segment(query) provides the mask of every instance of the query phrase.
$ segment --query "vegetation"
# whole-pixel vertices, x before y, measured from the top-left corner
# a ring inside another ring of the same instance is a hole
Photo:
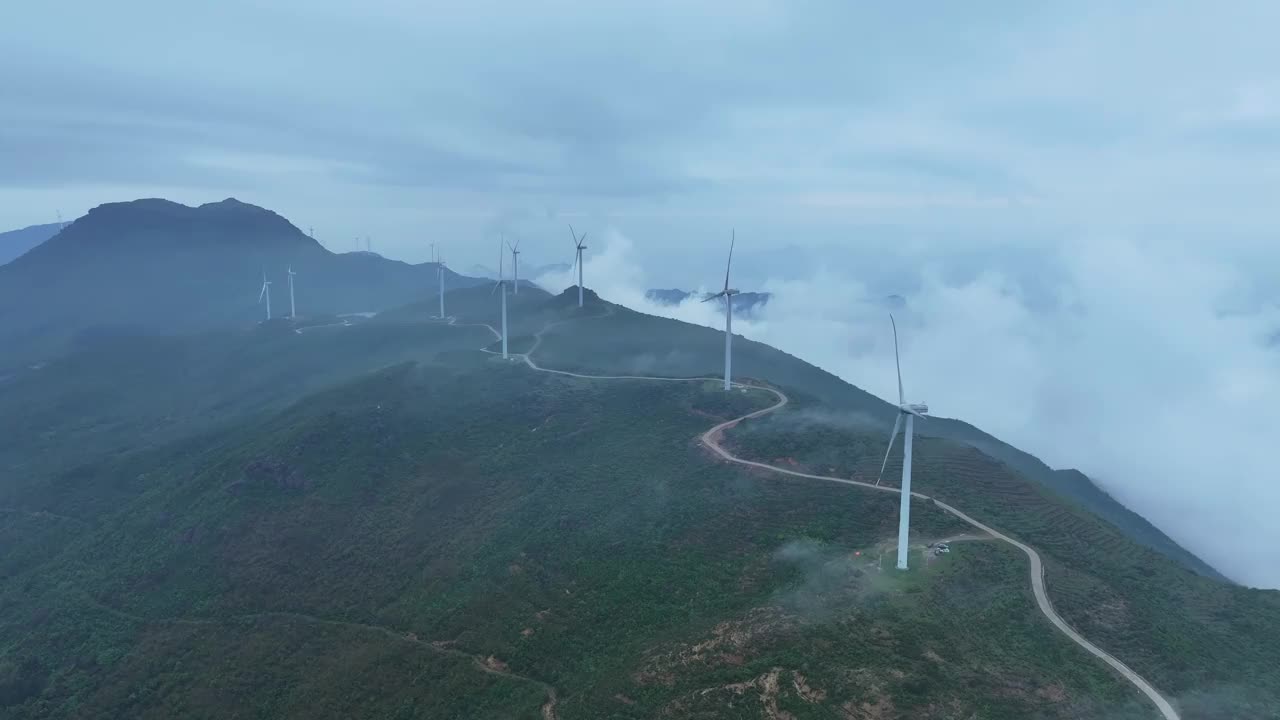
[[[550,365],[616,373],[638,373],[675,376],[718,375],[723,372],[723,333],[703,327],[652,316],[604,303],[593,296],[588,311],[597,317],[574,326],[560,326],[547,333],[538,354]],[[1132,540],[1152,548],[1200,574],[1222,579],[1216,571],[1098,488],[1083,474],[1069,470],[1055,471],[1037,459],[959,420],[931,418],[927,432],[933,436],[960,442],[1010,466],[1017,472],[1112,524]],[[887,437],[896,411],[892,406],[824,371],[773,347],[737,337],[734,344],[734,372],[737,377],[760,378],[792,390],[798,398],[820,399],[822,407],[859,416]]]
[[[913,489],[937,498],[1037,548],[1046,562],[1047,586],[1057,609],[1073,626],[1148,678],[1157,686],[1197,710],[1186,717],[1222,718],[1271,717],[1261,710],[1280,706],[1280,592],[1245,589],[1196,575],[1155,552],[1128,540],[1114,527],[970,447],[927,436],[917,438],[913,456]],[[855,420],[801,407],[741,424],[730,436],[729,443],[739,455],[764,461],[792,463],[835,475],[875,480],[884,456],[886,438]],[[896,486],[901,472],[901,453],[896,453],[885,469],[885,481]]]
[[[271,282],[274,314],[282,318],[290,309],[287,267],[297,272],[295,294],[300,315],[309,317],[381,311],[428,296],[437,289],[437,267],[432,264],[411,265],[369,253],[332,253],[280,216],[265,209],[230,199],[193,208],[164,200],[150,199],[100,205],[21,257],[0,266],[0,370],[49,361],[86,336],[109,332],[201,332],[256,323],[265,316],[265,307],[257,302],[264,272]],[[484,282],[446,271],[446,287],[459,288]]]
[[[971,529],[925,501],[914,508],[915,557],[911,573],[889,572],[897,497],[741,468],[717,459],[696,442],[706,428],[773,402],[767,392],[723,393],[716,382],[593,381],[543,373],[479,350],[491,344],[492,296],[479,288],[457,291],[457,309],[477,308],[452,326],[426,318],[427,304],[353,326],[304,332],[279,322],[245,333],[170,339],[118,337],[0,383],[1,430],[20,441],[0,454],[0,716],[22,720],[69,717],[544,718],[760,717],[829,718],[1150,718],[1151,707],[1131,686],[1048,626],[1031,599],[1024,557],[1004,544],[970,540],[925,563],[923,544]],[[1279,618],[1276,594],[1245,591],[1189,572],[1017,470],[952,439],[920,439],[918,487],[1035,545],[1046,555],[1051,595],[1071,623],[1178,698],[1187,719],[1274,716]],[[597,373],[714,374],[715,364],[701,356],[704,330],[674,323],[649,339],[652,357],[636,356],[630,333],[652,321],[604,304],[523,292],[511,306],[512,352],[528,352],[540,330],[539,364]],[[727,438],[739,455],[842,476],[869,477],[878,470],[885,434],[875,418],[816,400],[817,375],[782,354],[743,342],[744,372],[787,385],[795,409],[740,424]],[[662,349],[688,340],[686,356]]]
[[[769,401],[763,394],[722,394],[713,383],[598,383],[543,374],[473,351],[440,353],[434,365],[404,364],[306,399],[284,411],[198,438],[120,457],[55,479],[63,490],[44,510],[81,519],[9,513],[3,528],[27,562],[7,565],[0,593],[0,636],[7,659],[8,713],[14,718],[136,716],[381,717],[536,717],[554,686],[561,718],[678,716],[714,709],[718,717],[753,716],[763,707],[753,698],[729,704],[704,700],[780,670],[776,698],[798,717],[827,717],[844,704],[887,702],[917,718],[980,711],[987,717],[1075,717],[1090,697],[1129,703],[1131,691],[1039,622],[1018,569],[996,546],[981,544],[905,581],[881,574],[849,552],[873,549],[894,530],[893,497],[864,497],[833,486],[751,475],[712,459],[693,442],[701,429]],[[961,529],[953,518],[925,508],[916,527],[939,537]],[[487,674],[477,661],[517,676]],[[696,650],[710,640],[716,653]]]

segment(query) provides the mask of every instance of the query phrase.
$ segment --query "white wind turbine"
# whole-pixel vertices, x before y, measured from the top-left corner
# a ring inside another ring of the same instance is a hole
[[[504,359],[508,359],[507,326],[507,316],[506,283],[504,276],[504,262],[502,246],[500,240],[499,253],[499,257],[500,261],[499,268],[500,277],[491,290],[491,295],[501,287],[501,326],[502,356]]]
[[[444,300],[445,292],[445,263],[441,253],[437,259],[437,266],[439,293],[439,316],[442,321],[445,317],[445,304]]]
[[[585,243],[586,233],[579,239],[570,224],[571,235],[573,236],[575,247],[575,262],[578,272],[578,306],[583,308],[583,265],[582,260],[583,250],[586,249]]]
[[[290,299],[291,310],[290,317],[292,319],[296,319],[296,307],[294,293],[294,276],[297,274],[291,269],[291,265],[288,265],[287,271],[289,283]]]
[[[721,292],[705,298],[702,302],[707,302],[723,297],[725,306],[725,355],[724,388],[727,391],[731,389],[731,358],[732,336],[732,295],[740,294],[738,290],[729,287],[729,280],[733,249],[736,242],[736,230],[731,233],[731,246],[726,271],[724,286]]]
[[[901,375],[896,327],[896,322],[890,314],[893,329],[899,396],[898,412],[877,483],[882,479],[884,470],[895,439],[905,417],[904,451],[902,471],[897,566],[901,571],[908,568],[908,544],[911,489],[911,470],[913,429],[913,422],[916,417],[924,419],[929,411],[927,404],[906,402]]]
[[[265,298],[266,306],[266,319],[271,320],[271,313],[270,294],[269,290],[271,283],[267,278],[264,270],[263,275],[263,282],[258,301],[261,304]]]
[[[513,295],[518,295],[519,282],[518,281],[518,256],[521,252],[518,250],[519,238],[514,245],[508,242],[507,245],[512,255],[513,261]]]

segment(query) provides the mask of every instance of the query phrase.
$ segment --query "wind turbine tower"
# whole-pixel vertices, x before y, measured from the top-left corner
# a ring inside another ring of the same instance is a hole
[[[578,304],[579,308],[583,308],[583,264],[582,259],[583,251],[586,247],[585,243],[586,233],[579,239],[570,224],[571,235],[574,237],[575,250],[575,262],[578,272]]]
[[[723,297],[725,308],[725,355],[724,388],[728,392],[731,388],[732,328],[732,296],[740,293],[737,289],[730,288],[729,284],[730,272],[733,250],[736,239],[736,230],[731,233],[731,246],[726,271],[724,286],[721,292],[705,298],[703,302],[707,302]]]
[[[902,474],[898,542],[897,568],[904,571],[908,566],[908,544],[911,489],[911,463],[912,459],[913,423],[915,418],[925,419],[929,410],[928,405],[921,403],[906,403],[900,367],[896,322],[891,313],[890,318],[893,329],[899,396],[899,409],[877,483],[879,485],[896,437],[905,417],[904,449]]]
[[[439,289],[439,316],[442,321],[445,317],[445,304],[444,300],[445,292],[445,262],[441,254],[437,260],[438,283]]]
[[[501,331],[502,353],[503,359],[508,359],[508,344],[506,286],[504,275],[504,261],[501,241],[500,239],[499,254],[499,270],[500,276],[498,280],[491,291],[491,295],[494,291],[501,289]]]
[[[296,319],[296,307],[294,293],[294,276],[297,274],[291,269],[291,265],[289,265],[287,271],[289,283],[290,299],[291,310],[290,317],[292,319]]]
[[[272,316],[271,313],[270,294],[269,290],[271,283],[267,278],[264,270],[263,275],[263,282],[258,302],[261,303],[265,300],[266,312],[266,319],[270,320]]]
[[[521,252],[518,250],[519,240],[518,238],[514,245],[508,242],[507,245],[512,255],[513,261],[513,295],[518,295],[518,290],[519,286],[518,279],[518,256]]]

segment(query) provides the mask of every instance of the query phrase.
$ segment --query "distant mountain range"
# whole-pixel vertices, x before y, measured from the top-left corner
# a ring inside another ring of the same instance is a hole
[[[38,225],[33,225],[21,229],[4,232],[0,232],[0,265],[8,263],[57,234],[63,226],[60,222]]]
[[[265,308],[257,302],[264,272],[270,281],[274,315],[289,313],[288,266],[295,270],[295,295],[300,316],[376,311],[431,297],[438,287],[435,264],[410,265],[368,252],[332,253],[279,214],[233,199],[191,207],[157,198],[101,205],[17,259],[0,267],[0,358],[12,360],[15,353],[38,358],[90,329],[193,330],[253,323],[265,317]],[[483,281],[446,270],[446,287],[472,286]]]
[[[733,306],[735,315],[751,315],[768,303],[772,296],[770,293],[756,292],[743,292],[734,296]],[[647,299],[658,304],[668,306],[680,304],[696,294],[692,292],[676,289],[649,289],[645,295]],[[723,298],[718,298],[714,301],[718,306],[723,307]]]

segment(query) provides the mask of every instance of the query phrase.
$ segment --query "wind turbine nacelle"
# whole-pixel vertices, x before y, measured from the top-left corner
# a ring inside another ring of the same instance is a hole
[[[722,293],[728,295],[733,295],[740,294],[740,291],[736,289],[727,289]]]
[[[900,409],[904,412],[923,418],[929,411],[927,404],[913,403],[900,405]]]

